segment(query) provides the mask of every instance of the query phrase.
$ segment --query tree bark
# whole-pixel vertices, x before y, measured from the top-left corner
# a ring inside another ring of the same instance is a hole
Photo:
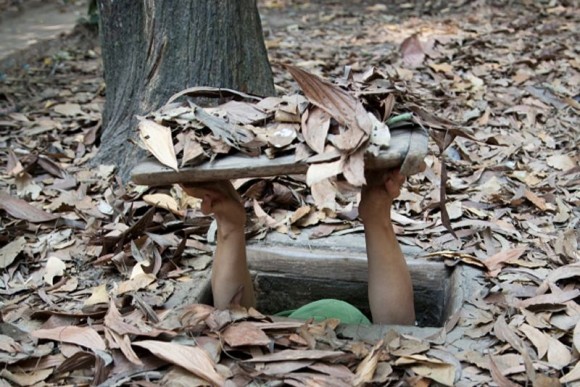
[[[263,38],[261,23],[255,0],[174,0],[170,1],[154,0],[99,0],[101,42],[106,88],[106,99],[100,148],[94,163],[117,164],[119,175],[126,181],[131,169],[144,153],[130,140],[136,136],[137,117],[160,107],[175,93],[188,87],[201,86],[226,87],[257,95],[274,95],[273,79]]]

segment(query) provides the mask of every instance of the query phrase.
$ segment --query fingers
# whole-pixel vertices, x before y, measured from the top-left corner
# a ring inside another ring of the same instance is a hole
[[[213,204],[214,202],[210,195],[205,195],[202,197],[201,208],[200,206],[201,212],[205,215],[209,215],[213,213]]]
[[[385,174],[384,187],[388,194],[393,198],[395,198],[399,196],[401,192],[401,188],[404,183],[406,179],[404,175],[400,174],[399,170],[395,169],[390,171]]]

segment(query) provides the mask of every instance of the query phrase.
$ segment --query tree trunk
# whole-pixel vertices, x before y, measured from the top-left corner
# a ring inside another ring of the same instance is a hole
[[[135,137],[137,124],[136,115],[142,115],[160,107],[176,92],[192,86],[224,87],[265,96],[274,94],[273,78],[263,38],[261,23],[255,0],[174,0],[170,1],[154,0],[99,0],[100,28],[106,87],[106,99],[100,150],[94,162],[117,165],[119,174],[125,181],[128,177],[130,170],[144,154],[130,139]]]

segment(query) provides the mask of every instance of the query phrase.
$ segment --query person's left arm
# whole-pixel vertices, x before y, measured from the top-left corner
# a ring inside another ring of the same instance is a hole
[[[214,302],[214,306],[219,309],[225,309],[234,303],[247,307],[255,307],[255,299],[253,285],[247,264],[245,234],[246,214],[240,198],[234,187],[227,180],[214,183],[199,185],[181,185],[185,192],[190,195],[202,199],[201,209],[204,214],[213,214],[217,223],[217,242],[212,269],[211,283]]]

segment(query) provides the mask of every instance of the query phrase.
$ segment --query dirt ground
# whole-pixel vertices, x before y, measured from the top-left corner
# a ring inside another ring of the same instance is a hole
[[[384,83],[434,115],[454,122],[471,137],[455,139],[441,157],[433,140],[425,172],[410,178],[395,207],[398,238],[402,244],[425,251],[425,259],[478,268],[482,278],[479,289],[434,337],[422,338],[390,331],[378,342],[353,341],[337,334],[335,322],[288,324],[276,323],[254,310],[235,310],[225,314],[203,305],[167,306],[170,299],[186,302],[190,286],[210,269],[212,248],[211,219],[200,215],[198,203],[188,201],[178,187],[157,190],[119,182],[114,167],[89,163],[98,150],[102,111],[106,90],[102,76],[101,52],[96,32],[81,26],[65,37],[40,43],[0,60],[0,280],[0,362],[7,364],[0,373],[0,385],[87,384],[120,385],[124,383],[202,385],[207,383],[236,385],[501,385],[578,385],[580,381],[580,259],[578,252],[580,209],[578,131],[580,69],[577,41],[580,13],[573,2],[491,1],[414,2],[261,0],[259,6],[278,93],[283,96],[299,89],[280,63],[293,64],[343,84],[346,65],[358,76],[372,66],[386,78]],[[246,183],[243,193],[253,225],[248,237],[259,239],[276,232],[260,219],[251,203],[254,198],[269,216],[287,219],[288,234],[306,229],[325,235],[360,231],[359,222],[319,211],[308,200],[308,190],[303,181],[283,177]],[[0,1],[0,31],[4,47],[22,47],[22,19],[32,23],[50,7],[50,23],[66,26],[84,5],[32,2],[22,11],[10,1]],[[280,186],[292,187],[309,207],[308,222],[290,223],[299,206],[281,205]],[[439,208],[441,175],[446,172],[447,210],[456,238],[445,229]],[[31,40],[49,38],[54,33],[36,31]],[[172,204],[158,205],[160,196]]]

